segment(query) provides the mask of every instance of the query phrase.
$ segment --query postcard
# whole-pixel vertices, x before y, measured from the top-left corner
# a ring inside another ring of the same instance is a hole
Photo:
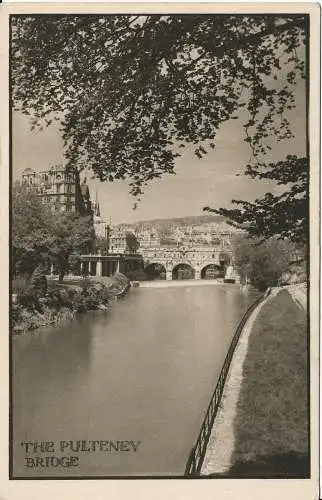
[[[0,499],[53,498],[183,498],[319,498],[318,444],[319,440],[319,187],[320,87],[319,62],[320,12],[317,3],[273,3],[249,3],[5,4],[1,7],[1,32],[2,118],[1,122],[2,324]]]

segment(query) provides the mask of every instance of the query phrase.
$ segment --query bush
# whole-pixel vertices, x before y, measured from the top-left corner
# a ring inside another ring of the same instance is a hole
[[[111,299],[111,295],[106,287],[104,287],[102,291],[100,296],[102,303],[106,305]]]
[[[13,282],[13,292],[17,294],[17,301],[13,306],[11,312],[11,317],[13,324],[13,328],[16,333],[25,331],[39,327],[52,322],[53,319],[58,322],[62,319],[68,319],[72,317],[75,312],[84,312],[98,309],[101,304],[106,305],[110,300],[112,293],[108,287],[101,283],[88,280],[83,280],[79,287],[56,284],[56,282],[49,282],[46,297],[40,300],[34,293],[31,284],[30,279],[26,277],[18,277]],[[123,275],[119,274],[116,280],[112,279],[110,283],[122,288],[128,283],[127,278]]]
[[[265,290],[269,287],[278,285],[281,278],[288,269],[292,254],[293,248],[292,243],[286,240],[280,240],[273,238],[263,242],[255,238],[247,238],[243,236],[235,239],[234,246],[234,263],[243,283],[248,280],[261,291]]]
[[[70,308],[68,309],[73,309],[73,305],[74,299],[78,292],[74,287],[69,287],[64,285],[60,285],[54,282],[49,282],[47,294],[45,303],[49,307],[53,308],[57,310],[63,307]]]
[[[30,278],[26,276],[18,276],[12,280],[12,292],[17,295],[17,304],[25,307],[31,310],[36,308],[39,306],[37,297],[34,293],[33,287],[32,287]]]
[[[95,282],[88,280],[83,280],[80,286],[79,292],[74,290],[73,303],[73,310],[77,312],[84,312],[88,310],[97,310],[100,304],[106,304],[109,302],[111,295],[107,287],[101,283]]]
[[[23,312],[23,306],[19,304],[15,303],[17,304],[12,304],[11,313],[11,319],[13,323],[17,323],[21,321],[22,316]]]
[[[19,275],[12,280],[12,293],[16,293],[19,298],[20,295],[24,295],[30,288],[30,278],[27,277],[22,275]]]
[[[93,295],[89,295],[84,298],[84,302],[85,310],[93,310],[97,309],[100,303],[100,302],[97,296]]]
[[[30,282],[33,294],[37,297],[43,297],[46,295],[47,289],[47,279],[45,273],[44,267],[42,266],[37,266],[32,275],[31,278]]]

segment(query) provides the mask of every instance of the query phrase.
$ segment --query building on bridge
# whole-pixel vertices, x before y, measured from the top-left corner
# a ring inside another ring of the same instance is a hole
[[[227,266],[231,263],[232,255],[230,251],[223,251],[222,248],[215,248],[206,245],[202,246],[187,246],[175,247],[167,246],[142,249],[142,254],[144,261],[144,269],[147,275],[151,277],[155,271],[160,279],[165,279],[169,280],[176,279],[183,279],[224,278],[225,273]]]
[[[143,228],[144,229],[136,230],[135,234],[140,245],[140,248],[145,248],[156,247],[160,245],[160,237],[159,233],[155,229]]]

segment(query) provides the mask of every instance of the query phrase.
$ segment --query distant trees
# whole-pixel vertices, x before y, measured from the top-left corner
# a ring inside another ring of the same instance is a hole
[[[140,245],[134,233],[127,231],[126,234],[126,252],[129,253],[136,253]]]
[[[91,217],[84,217],[74,212],[70,213],[65,212],[53,213],[49,205],[42,202],[41,198],[33,191],[18,183],[13,187],[12,196],[12,259],[13,273],[31,275],[37,270],[38,275],[47,271],[50,262],[54,264],[59,273],[59,279],[62,280],[70,265],[75,263],[77,256],[89,249],[93,239],[93,226]]]
[[[96,236],[95,239],[95,252],[99,252],[104,255],[105,254],[108,252],[108,247],[109,243],[107,238],[100,236]]]
[[[262,292],[268,287],[278,285],[279,281],[283,274],[287,272],[290,264],[294,258],[295,251],[294,246],[290,241],[271,238],[263,243],[257,238],[250,238],[243,235],[237,235],[233,241],[234,253],[234,264],[241,278],[241,283],[250,282]]]
[[[53,217],[52,229],[54,238],[54,242],[49,251],[59,275],[59,281],[63,280],[64,276],[70,267],[71,261],[75,266],[75,260],[83,253],[90,252],[94,238],[94,231],[91,216],[84,217],[75,212],[70,213],[62,212]]]

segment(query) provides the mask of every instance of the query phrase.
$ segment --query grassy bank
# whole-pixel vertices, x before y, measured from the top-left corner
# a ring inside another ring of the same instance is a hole
[[[60,323],[61,321],[71,319],[78,313],[100,309],[107,310],[111,301],[117,296],[127,291],[129,287],[129,281],[123,274],[119,273],[112,277],[107,279],[104,283],[93,280],[82,279],[74,281],[68,281],[64,283],[59,283],[55,281],[49,281],[46,292],[40,296],[27,278],[16,280],[13,287],[16,292],[15,302],[12,304],[11,315],[12,332],[15,334],[21,334],[33,329],[43,326]]]
[[[272,477],[307,477],[309,473],[308,442],[309,437],[308,430],[307,340],[307,318],[305,313],[292,299],[286,290],[282,290],[279,294],[263,306],[253,326],[249,340],[248,350],[243,368],[243,376],[234,425],[235,443],[229,474],[235,477],[249,476]]]

